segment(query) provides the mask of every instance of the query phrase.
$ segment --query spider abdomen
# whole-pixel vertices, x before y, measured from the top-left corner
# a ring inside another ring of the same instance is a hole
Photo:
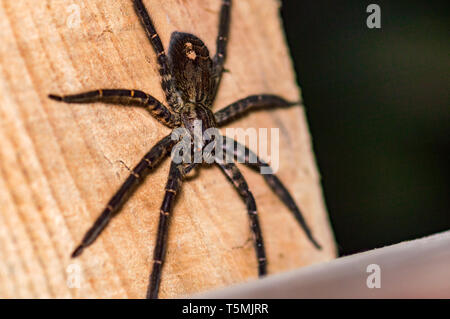
[[[171,71],[175,81],[175,85],[185,102],[202,103],[212,100],[211,95],[214,91],[215,81],[213,75],[213,63],[210,57],[209,51],[205,44],[197,37],[191,34],[178,32],[174,32],[171,37],[168,55]]]

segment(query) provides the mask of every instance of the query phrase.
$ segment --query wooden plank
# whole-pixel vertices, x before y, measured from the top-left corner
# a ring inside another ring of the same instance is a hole
[[[0,1],[0,183],[0,297],[7,298],[144,298],[149,275],[156,229],[169,161],[160,166],[141,186],[97,241],[78,259],[70,259],[70,254],[111,196],[125,179],[129,171],[157,140],[170,132],[143,110],[100,104],[68,105],[49,100],[48,93],[65,94],[106,87],[140,89],[164,101],[154,53],[134,13],[131,1],[71,0],[54,0],[44,1]],[[168,253],[163,273],[160,298],[186,295],[256,278],[257,268],[245,206],[216,166],[200,170],[196,178],[184,183],[171,224]],[[280,128],[280,166],[278,175],[292,193],[324,249],[315,250],[289,212],[271,192],[258,174],[243,168],[259,209],[269,262],[269,274],[331,259],[335,256],[335,247],[321,193],[320,178],[316,168],[304,112],[300,106],[268,112],[255,112],[233,123],[229,127]],[[216,110],[250,94],[274,93],[295,101],[300,96],[283,36],[278,11],[279,1],[269,0],[234,1],[227,67],[214,108]],[[166,48],[172,31],[176,30],[194,33],[202,39],[214,54],[220,1],[160,1],[144,0]],[[76,278],[80,278],[80,288],[70,288]]]

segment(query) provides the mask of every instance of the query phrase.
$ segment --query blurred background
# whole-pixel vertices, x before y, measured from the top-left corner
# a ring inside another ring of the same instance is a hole
[[[387,1],[283,0],[281,12],[288,42],[301,88],[323,186],[326,203],[341,255],[351,254],[432,234],[450,229],[450,87],[449,1]],[[381,29],[368,29],[366,8],[373,2],[381,7]]]

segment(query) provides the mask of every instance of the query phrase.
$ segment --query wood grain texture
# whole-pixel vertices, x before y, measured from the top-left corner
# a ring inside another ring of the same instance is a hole
[[[164,102],[154,53],[135,15],[130,1],[78,0],[17,0],[0,2],[0,298],[141,298],[145,296],[163,191],[168,172],[168,160],[149,176],[98,240],[79,259],[69,259],[71,252],[114,192],[126,178],[128,171],[168,130],[142,110],[101,104],[68,105],[48,100],[47,93],[65,94],[100,88],[140,88]],[[186,182],[176,204],[169,235],[169,249],[163,273],[160,298],[182,296],[256,278],[257,268],[245,206],[217,167],[201,169],[196,178]],[[293,194],[318,240],[325,248],[321,251],[315,250],[288,210],[271,192],[261,176],[241,166],[257,202],[267,251],[269,274],[331,259],[335,257],[335,247],[321,193],[320,177],[316,169],[304,112],[300,107],[266,112],[256,112],[228,125],[232,127],[280,128],[280,167],[278,175]],[[278,12],[279,3],[274,0],[240,0],[233,3],[227,69],[214,107],[214,111],[250,94],[274,93],[295,101],[299,97],[289,53],[284,40]],[[176,30],[194,33],[201,38],[214,54],[220,1],[145,0],[146,5],[166,48],[172,31]],[[78,265],[81,272],[81,288],[69,288],[66,282],[72,278],[71,265]],[[80,14],[80,24],[76,23],[77,8]]]

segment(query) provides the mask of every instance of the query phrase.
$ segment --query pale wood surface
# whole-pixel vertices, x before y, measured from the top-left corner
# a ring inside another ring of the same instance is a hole
[[[21,0],[11,1],[1,0],[0,9],[0,298],[98,298],[140,298],[145,296],[157,223],[169,161],[165,162],[148,178],[98,240],[79,259],[71,260],[68,256],[114,192],[127,176],[129,167],[134,165],[157,140],[169,132],[143,110],[103,105],[67,105],[48,100],[47,93],[74,93],[104,87],[141,89],[164,101],[153,52],[135,15],[130,1],[78,0]],[[171,225],[168,254],[163,274],[160,297],[182,296],[256,278],[257,270],[245,206],[217,167],[200,170],[197,178],[186,182],[177,203]],[[278,175],[292,193],[324,250],[315,250],[291,215],[256,173],[242,168],[258,204],[269,262],[269,274],[331,259],[335,256],[335,247],[321,193],[320,180],[315,164],[303,108],[296,108],[253,113],[229,125],[233,127],[280,128],[280,168]],[[234,0],[227,67],[214,110],[250,94],[273,93],[294,100],[299,96],[278,13],[278,2],[274,0]],[[171,0],[159,1],[145,0],[166,49],[171,33],[176,30],[194,33],[201,38],[214,54],[220,0],[202,0],[189,1]],[[68,288],[70,264],[80,265],[81,288]],[[77,25],[74,19],[74,3],[80,7],[81,24]]]

